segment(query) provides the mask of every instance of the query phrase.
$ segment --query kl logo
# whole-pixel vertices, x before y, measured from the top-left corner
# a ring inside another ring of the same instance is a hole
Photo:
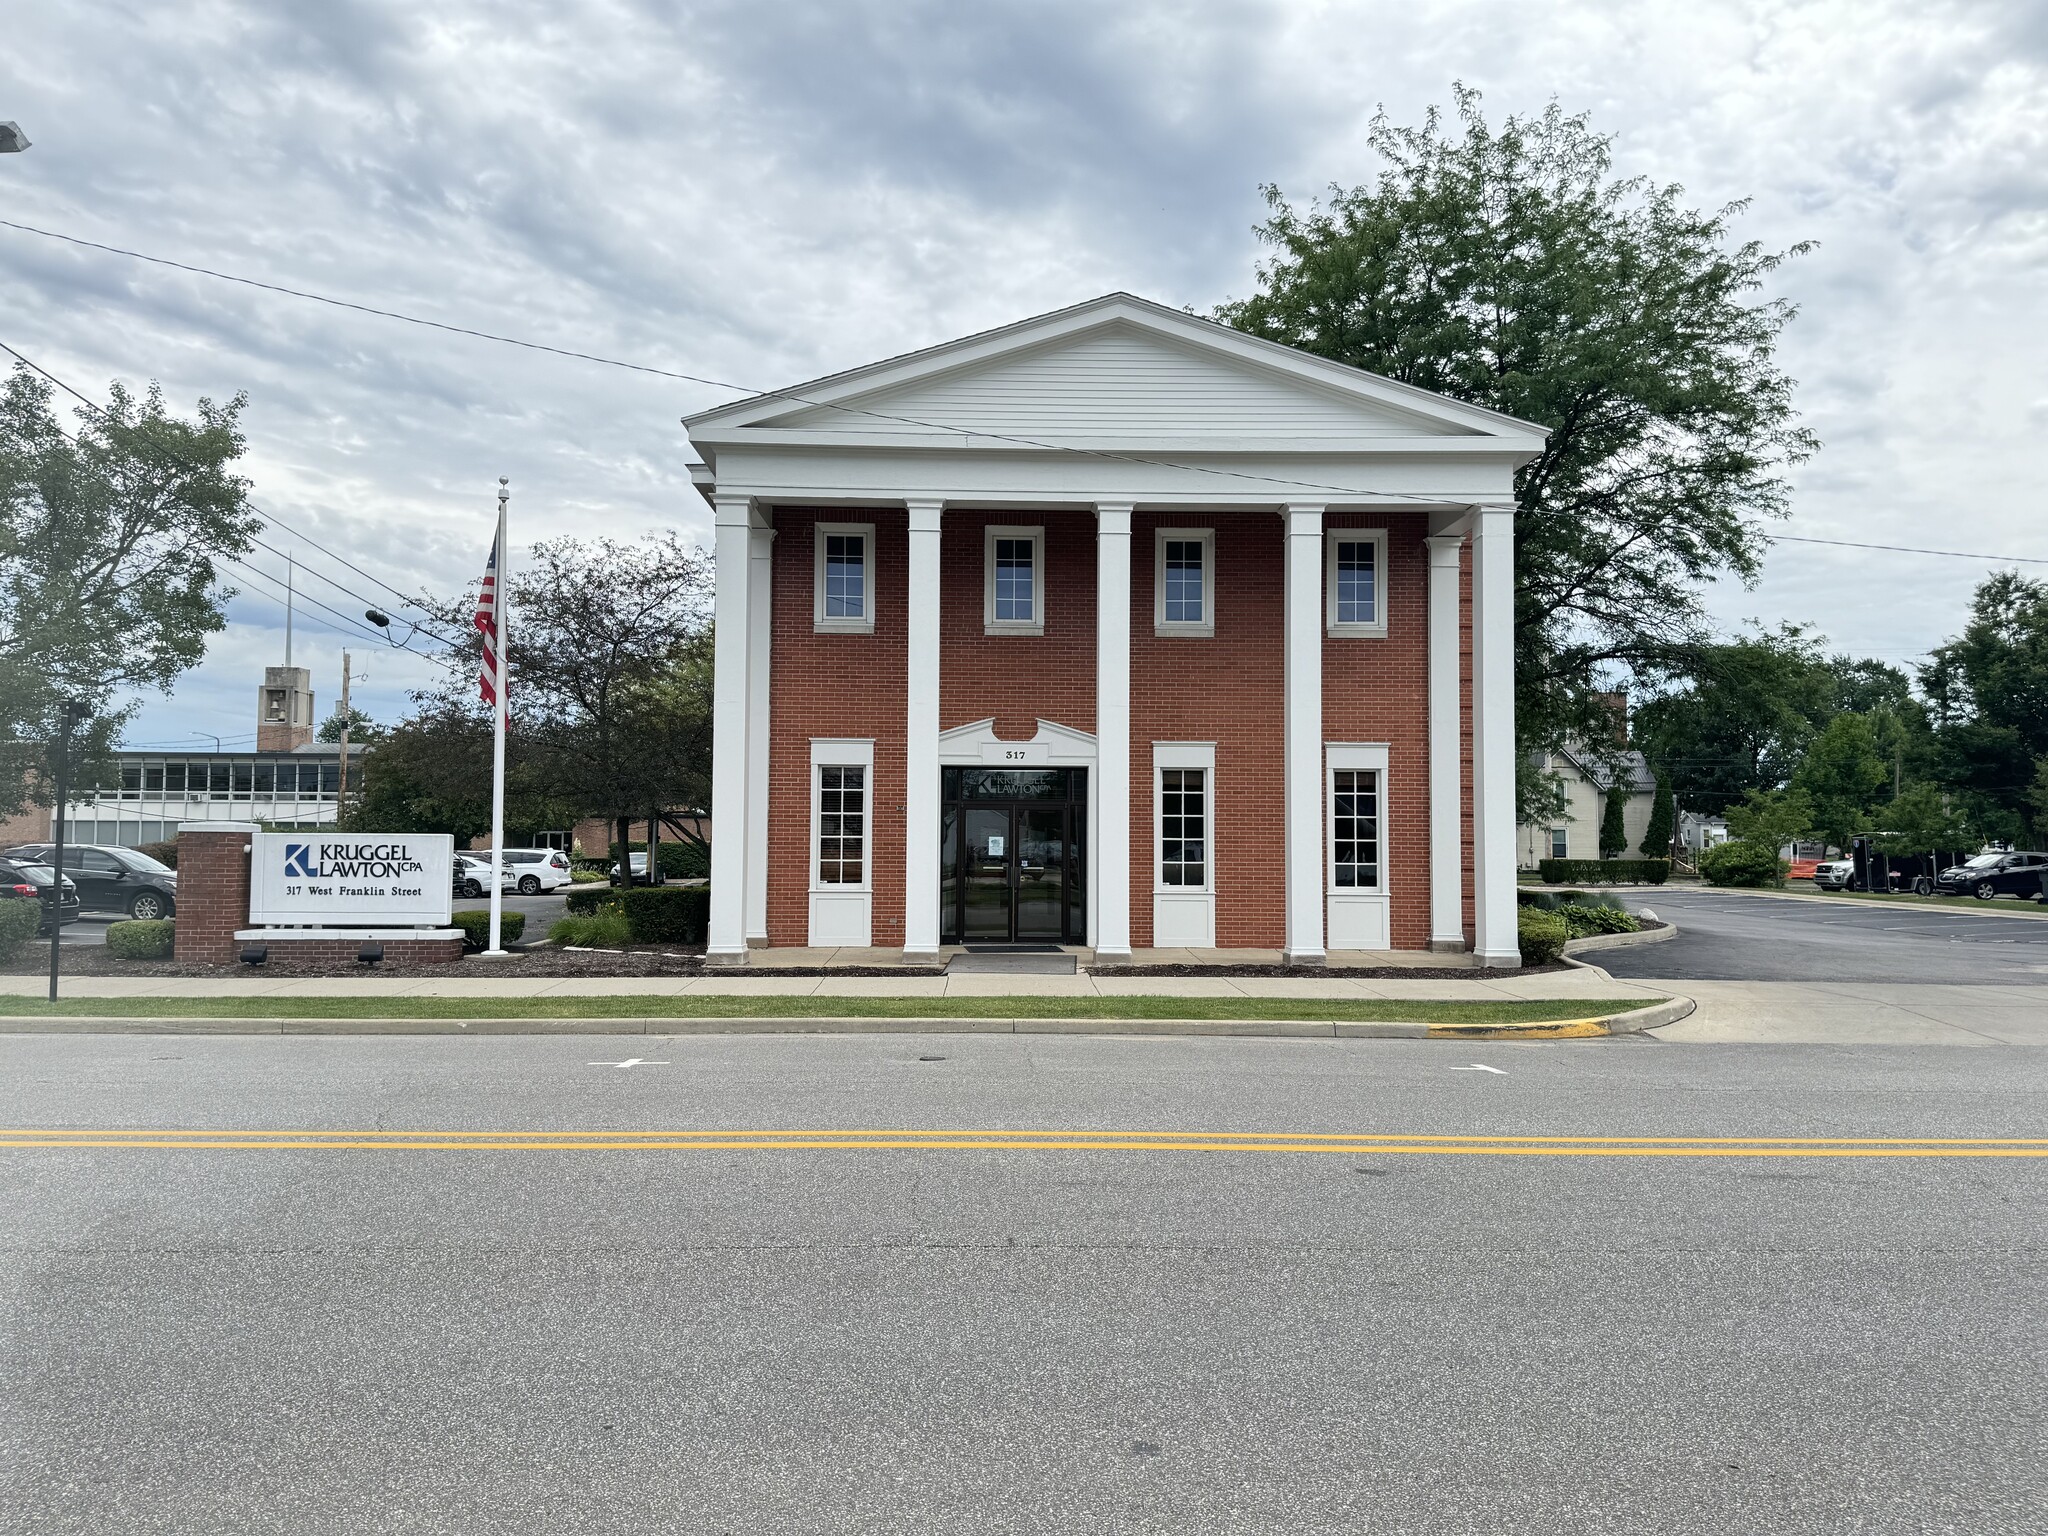
[[[292,877],[319,878],[319,871],[314,867],[312,846],[304,844],[289,844],[285,845],[285,874]]]

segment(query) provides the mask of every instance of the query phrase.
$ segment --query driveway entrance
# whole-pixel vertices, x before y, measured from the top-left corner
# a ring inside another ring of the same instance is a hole
[[[1086,933],[1086,769],[944,769],[943,773],[941,863],[943,940],[947,943],[1082,943]]]

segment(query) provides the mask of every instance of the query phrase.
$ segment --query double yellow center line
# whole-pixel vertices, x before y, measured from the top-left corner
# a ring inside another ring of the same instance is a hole
[[[74,1129],[0,1129],[0,1148],[231,1151],[289,1150],[530,1152],[599,1151],[672,1152],[851,1151],[1187,1152],[1368,1155],[1409,1154],[1570,1157],[1721,1157],[2048,1158],[2048,1139],[1911,1139],[1551,1136],[1111,1130],[974,1129],[962,1130],[847,1129],[775,1130],[730,1128],[695,1130],[525,1131],[78,1128]]]

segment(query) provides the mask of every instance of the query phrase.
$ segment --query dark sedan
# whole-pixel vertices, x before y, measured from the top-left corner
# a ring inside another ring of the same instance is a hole
[[[75,883],[84,910],[120,914],[137,919],[165,919],[175,914],[177,884],[175,871],[155,859],[128,847],[66,844],[63,868],[67,879]],[[19,845],[6,851],[4,857],[17,863],[49,864],[56,850],[53,843]]]
[[[2048,901],[2048,854],[2036,852],[1988,852],[1941,871],[1937,877],[1937,888],[1944,894],[1968,894],[1987,901],[2003,894]]]
[[[45,909],[38,931],[47,938],[49,932],[48,893],[52,877],[50,869],[40,865],[0,859],[0,899],[33,900],[43,904]],[[68,876],[64,879],[59,922],[65,925],[78,921],[81,903],[75,885]]]

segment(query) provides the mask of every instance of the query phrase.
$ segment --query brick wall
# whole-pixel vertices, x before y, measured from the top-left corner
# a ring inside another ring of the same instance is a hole
[[[270,940],[249,941],[267,943],[267,965],[326,967],[357,964],[363,941],[358,939]],[[419,940],[380,940],[386,964],[454,963],[461,959],[465,948],[461,936],[452,938]],[[238,960],[241,945],[237,943],[228,959]],[[374,973],[377,967],[362,964],[359,968],[366,974]],[[184,918],[182,906],[178,918],[182,925]]]
[[[239,948],[233,934],[248,927],[251,871],[250,850],[253,827],[243,826],[231,831],[201,830],[189,823],[179,831],[178,843],[179,864],[174,956],[179,963],[234,964]]]
[[[1095,731],[1096,521],[1092,513],[946,512],[941,535],[941,730],[993,717],[998,738],[1025,741],[1035,736],[1039,717],[1091,734]],[[1044,526],[1044,631],[1041,636],[985,634],[985,545],[988,526]]]
[[[776,512],[773,566],[769,820],[768,940],[774,946],[804,945],[808,937],[809,833],[811,812],[810,743],[813,738],[863,738],[875,742],[875,763],[869,801],[874,944],[893,948],[902,944],[907,634],[907,516],[902,509],[780,509]],[[820,522],[872,522],[876,528],[873,575],[875,626],[871,635],[814,632],[814,527]]]

